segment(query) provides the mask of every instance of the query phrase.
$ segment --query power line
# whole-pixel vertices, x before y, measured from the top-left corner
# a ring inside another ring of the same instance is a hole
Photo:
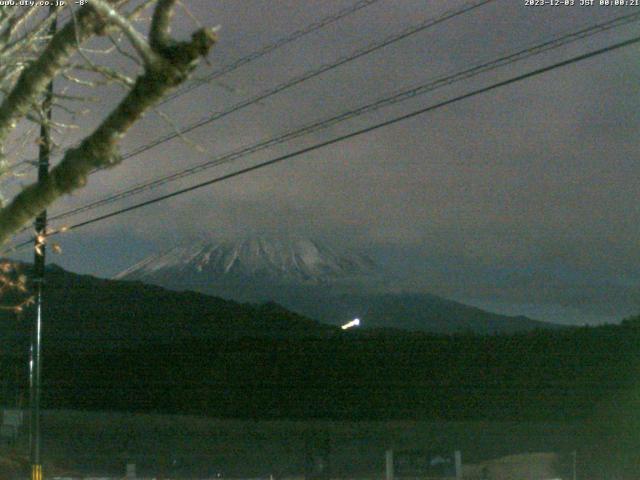
[[[460,8],[449,10],[438,16],[430,18],[418,24],[407,27],[401,31],[387,37],[381,41],[370,44],[329,64],[324,65],[316,69],[306,72],[301,75],[275,87],[234,105],[227,109],[208,116],[180,130],[158,138],[151,142],[141,146],[132,151],[125,153],[122,157],[123,161],[138,155],[156,146],[190,132],[200,127],[220,119],[241,109],[261,101],[285,90],[340,66],[374,52],[403,39],[487,4],[496,0],[483,0],[467,4]]]
[[[381,0],[359,0],[352,5],[310,24],[305,27],[298,30],[238,59],[230,64],[212,72],[204,78],[195,80],[193,84],[187,85],[161,100],[156,106],[160,106],[193,90],[205,84],[223,76],[276,50],[305,36],[319,30]],[[126,154],[124,158],[128,158],[138,153],[133,152]],[[29,162],[20,162],[21,165]]]
[[[218,120],[249,106],[257,103],[313,78],[367,55],[408,37],[492,2],[497,0],[481,0],[474,3],[468,3],[459,8],[449,10],[438,16],[427,19],[418,24],[409,26],[404,29],[385,38],[381,41],[372,43],[348,55],[341,57],[333,62],[308,71],[288,81],[235,104],[224,110],[208,115],[180,130],[169,133],[122,155],[121,159],[125,160],[138,155],[172,139],[177,138],[198,128]],[[290,42],[289,36],[277,42],[240,59],[227,67],[211,74],[209,80],[217,78]],[[169,97],[166,101],[173,99],[198,87],[188,87]],[[299,38],[305,34],[305,28],[300,33],[294,32],[291,37]],[[311,31],[314,31],[321,27],[314,27]],[[331,23],[328,19],[323,25]],[[374,0],[367,0],[370,4]],[[339,18],[345,17],[345,13]],[[97,171],[104,169],[100,167]]]
[[[640,36],[628,40],[562,61],[493,84],[417,110],[371,126],[325,141],[316,144],[228,174],[167,194],[103,215],[72,225],[66,230],[74,230],[101,221],[186,193],[248,173],[319,149],[328,146],[392,125],[444,107],[475,96],[495,90],[502,87],[566,66],[626,47],[640,42]],[[29,244],[31,240],[29,242],[16,246],[16,248]]]
[[[480,74],[551,50],[615,27],[635,21],[640,20],[640,13],[635,13],[606,22],[585,28],[499,58],[491,61],[480,64],[466,70],[442,77],[413,88],[399,92],[358,108],[350,110],[321,121],[314,122],[305,126],[240,149],[225,154],[190,168],[184,169],[148,182],[142,183],[88,204],[62,213],[52,217],[51,220],[58,220],[100,207],[142,192],[156,188],[162,185],[200,172],[213,167],[228,163],[270,147],[312,133],[330,126],[398,102],[433,91],[438,88],[471,78]]]
[[[257,60],[270,53],[309,34],[322,29],[327,26],[380,1],[381,0],[359,0],[352,5],[336,12],[293,32],[285,37],[280,38],[274,42],[265,46],[238,59],[230,64],[212,72],[204,78],[198,79],[171,94],[158,103],[156,106],[160,106],[196,89],[203,85],[223,76],[230,73],[243,66]],[[14,168],[31,162],[23,161],[18,164],[11,167]],[[65,21],[72,17],[71,13],[61,21]]]
[[[390,35],[381,41],[370,44],[348,55],[341,57],[337,60],[304,73],[272,88],[264,91],[250,98],[235,104],[225,110],[208,115],[177,132],[173,132],[158,138],[127,153],[122,156],[123,160],[136,156],[161,144],[190,132],[202,126],[206,125],[268,98],[304,82],[390,45],[399,41],[487,4],[496,0],[481,0],[457,9],[449,10],[438,16],[408,27],[397,33]]]
[[[381,0],[360,0],[354,4],[296,31],[239,59],[230,64],[212,72],[204,78],[198,79],[178,90],[161,101],[158,105],[162,105],[172,100],[196,89],[203,85],[229,73],[274,51],[307,35],[323,28],[335,22],[377,2]]]

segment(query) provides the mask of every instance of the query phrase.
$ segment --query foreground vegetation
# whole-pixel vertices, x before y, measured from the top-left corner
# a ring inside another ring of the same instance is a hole
[[[573,447],[595,463],[589,469],[595,473],[599,464],[624,469],[638,463],[640,438],[640,389],[637,381],[640,361],[640,318],[629,319],[618,325],[537,331],[508,335],[435,335],[386,329],[345,331],[298,316],[273,304],[259,306],[229,302],[193,293],[170,294],[159,288],[96,279],[52,271],[45,309],[43,399],[44,408],[193,415],[214,418],[263,420],[474,422],[493,424],[505,422],[568,425],[576,432]],[[26,396],[28,322],[14,318],[2,320],[3,351],[0,357],[2,403],[10,405]]]
[[[155,477],[214,478],[218,473],[237,478],[300,476],[304,472],[307,453],[325,449],[334,477],[380,477],[384,469],[385,449],[423,449],[445,453],[460,448],[467,464],[515,453],[543,451],[570,452],[574,446],[578,433],[575,425],[556,423],[462,421],[458,422],[397,420],[360,422],[319,420],[249,420],[211,419],[193,416],[62,411],[45,411],[43,418],[45,460],[59,472],[73,472],[122,476],[126,462],[135,462],[140,477]],[[26,434],[20,446],[26,452]]]

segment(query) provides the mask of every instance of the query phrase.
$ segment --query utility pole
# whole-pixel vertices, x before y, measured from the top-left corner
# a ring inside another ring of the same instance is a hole
[[[44,287],[45,267],[47,213],[45,209],[36,217],[34,226],[36,233],[34,249],[34,283],[36,299],[36,312],[32,331],[29,372],[30,390],[30,448],[31,480],[43,480],[41,453],[40,411],[41,389],[42,354],[41,347],[42,331],[43,296]],[[47,181],[49,174],[50,154],[52,145],[50,123],[52,116],[53,90],[53,80],[47,86],[42,104],[43,119],[40,130],[39,143],[38,172],[38,182]],[[48,31],[49,35],[53,36],[57,29],[57,18],[54,17]],[[49,15],[55,15],[56,9],[53,3],[49,10]]]

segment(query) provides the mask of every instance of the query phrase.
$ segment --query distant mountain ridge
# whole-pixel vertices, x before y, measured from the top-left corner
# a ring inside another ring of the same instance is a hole
[[[357,317],[363,319],[363,325],[369,328],[398,328],[406,331],[447,334],[462,333],[491,334],[495,333],[508,334],[541,329],[553,329],[566,328],[560,325],[531,319],[525,316],[509,316],[494,313],[428,293],[371,293],[355,295],[349,294],[330,296],[329,300],[318,297],[314,301],[309,298],[291,298],[287,301],[281,302],[290,310],[317,320],[331,324],[339,324],[349,319]]]
[[[248,302],[272,301],[302,315],[333,325],[339,325],[357,316],[362,318],[365,326],[379,328],[394,328],[435,333],[473,332],[478,333],[510,333],[541,328],[558,328],[555,324],[533,320],[523,316],[515,317],[491,313],[430,294],[392,292],[388,285],[397,284],[396,280],[385,275],[373,259],[362,253],[340,250],[326,243],[303,237],[279,237],[260,235],[233,241],[201,241],[179,246],[147,258],[118,274],[115,278],[121,280],[136,280],[176,290],[192,290],[237,301]]]
[[[339,330],[334,327],[320,323],[289,311],[275,303],[243,304],[192,291],[178,292],[147,284],[104,279],[69,272],[55,265],[48,265],[46,275],[43,335],[46,339],[46,348],[65,349],[86,349],[93,350],[131,348],[155,343],[166,344],[189,342],[204,342],[214,344],[231,339],[245,337],[254,338],[259,337],[278,338],[323,337]],[[30,333],[31,323],[7,310],[0,310],[0,342],[6,351],[24,347]],[[32,265],[22,264],[19,270],[31,278]],[[3,298],[8,304],[17,303],[8,295]]]
[[[327,246],[306,238],[298,237],[284,238],[271,238],[264,236],[256,236],[235,242],[206,240],[176,247],[162,253],[149,257],[118,274],[114,279],[133,279],[142,280],[155,277],[158,273],[187,271],[191,274],[207,274],[232,278],[261,277],[284,284],[291,283],[323,284],[337,279],[372,273],[376,267],[374,261],[364,255],[344,255]]]

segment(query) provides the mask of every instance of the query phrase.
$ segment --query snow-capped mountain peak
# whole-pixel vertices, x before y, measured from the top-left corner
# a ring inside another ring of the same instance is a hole
[[[209,277],[212,283],[225,279],[240,279],[257,278],[277,283],[296,284],[325,284],[358,276],[373,274],[376,270],[376,264],[367,256],[338,250],[324,243],[302,237],[274,237],[262,235],[234,241],[219,241],[205,240],[175,247],[167,251],[147,258],[118,274],[115,279],[140,280],[163,284],[162,279],[172,276],[186,276]]]

